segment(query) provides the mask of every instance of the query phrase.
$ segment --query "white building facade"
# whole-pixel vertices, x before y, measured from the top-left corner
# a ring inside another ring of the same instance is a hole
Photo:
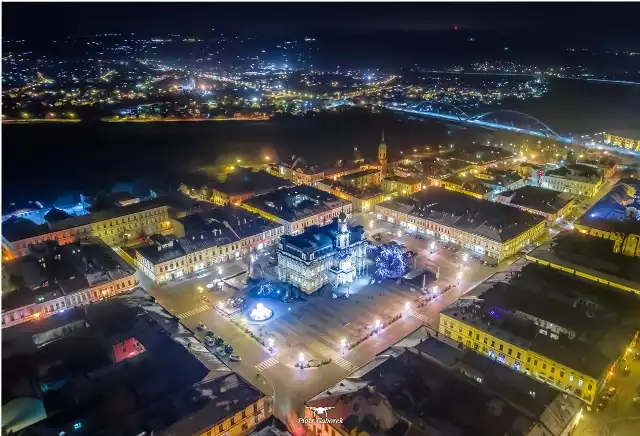
[[[367,244],[362,226],[348,227],[346,221],[347,217],[345,213],[341,213],[332,223],[322,227],[316,226],[310,227],[302,234],[295,236],[283,236],[280,240],[277,250],[278,268],[278,276],[280,281],[292,284],[309,295],[329,283],[334,289],[340,286],[347,286],[366,273],[367,267],[366,256]]]

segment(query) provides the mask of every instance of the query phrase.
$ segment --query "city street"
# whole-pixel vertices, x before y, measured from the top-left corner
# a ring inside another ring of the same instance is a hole
[[[640,434],[640,402],[633,403],[633,398],[640,395],[637,390],[640,385],[640,360],[633,360],[633,352],[628,352],[624,365],[629,365],[630,373],[625,376],[621,370],[616,371],[607,386],[616,388],[616,393],[603,410],[597,411],[593,408],[591,412],[585,411],[583,418],[572,436],[634,436]]]
[[[198,322],[203,322],[207,328],[233,346],[235,354],[241,355],[242,362],[229,362],[227,358],[223,358],[230,367],[268,394],[275,396],[275,414],[284,420],[291,409],[301,414],[304,401],[349,374],[422,324],[437,326],[439,312],[483,280],[503,269],[486,266],[469,257],[465,267],[461,254],[440,248],[430,256],[428,240],[417,239],[403,232],[399,237],[396,229],[386,229],[391,224],[380,222],[375,229],[367,229],[367,233],[384,232],[382,243],[396,240],[417,253],[416,266],[434,271],[440,266],[440,278],[428,286],[429,290],[436,284],[441,291],[448,285],[456,285],[421,308],[417,307],[420,293],[391,281],[369,284],[369,279],[363,278],[349,287],[349,298],[332,298],[331,292],[326,292],[321,296],[307,296],[304,301],[285,303],[268,298],[258,299],[246,296],[244,291],[226,285],[209,289],[205,285],[220,276],[227,277],[246,268],[246,262],[238,260],[221,265],[222,275],[214,267],[205,277],[188,279],[158,286],[141,276],[141,283],[165,308],[175,315],[202,340],[206,331],[197,331]],[[262,322],[247,321],[247,327],[266,340],[273,339],[274,348],[272,353],[213,308],[219,302],[242,295],[248,304],[245,312],[234,316],[239,320],[246,317],[259,301],[274,311],[273,318]],[[376,320],[383,322],[400,313],[402,318],[350,350],[343,348],[343,339],[348,342],[369,333]],[[293,366],[302,353],[305,361],[331,358],[332,362],[321,367],[300,369]],[[262,265],[268,262],[270,253],[264,252],[257,262]]]

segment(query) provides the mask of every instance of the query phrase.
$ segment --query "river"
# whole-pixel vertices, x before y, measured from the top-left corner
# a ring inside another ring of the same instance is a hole
[[[468,139],[468,134],[451,133],[444,124],[433,120],[412,121],[404,116],[366,113],[363,109],[344,112],[301,117],[283,116],[267,121],[187,123],[149,123],[141,124],[99,123],[2,125],[3,206],[13,201],[40,200],[49,201],[68,190],[94,191],[108,187],[116,182],[132,180],[139,176],[152,177],[160,188],[178,180],[184,171],[213,163],[221,154],[236,154],[240,157],[270,156],[271,162],[295,153],[315,161],[332,161],[353,156],[353,147],[358,147],[366,158],[374,158],[382,129],[388,142],[390,158],[397,156],[400,150],[455,141],[456,137]],[[521,110],[537,117],[559,133],[583,134],[606,130],[621,130],[640,129],[640,87],[602,84],[553,79],[549,85],[549,92],[541,98],[525,101],[506,102],[498,108]]]

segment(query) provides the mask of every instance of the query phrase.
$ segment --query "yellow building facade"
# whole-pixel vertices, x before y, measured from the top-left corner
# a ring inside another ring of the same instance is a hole
[[[604,133],[603,135],[605,143],[612,146],[623,148],[631,150],[640,151],[640,139],[637,139],[615,135],[608,133]]]
[[[382,180],[382,189],[385,194],[403,196],[407,196],[417,192],[422,189],[422,182],[418,180],[410,178],[394,177],[390,177]]]
[[[461,319],[462,315],[458,312],[457,317],[445,311],[440,314],[439,332],[444,335],[480,353],[491,357],[503,364],[524,373],[533,378],[549,384],[555,388],[569,392],[587,403],[592,404],[599,389],[599,384],[604,382],[607,372],[597,377],[590,376],[568,367],[545,356],[527,349],[526,347],[517,345],[495,336]]]
[[[8,241],[3,236],[3,253],[10,253],[12,257],[20,257],[27,254],[31,245],[47,241],[54,240],[63,245],[93,236],[97,236],[109,245],[117,245],[156,233],[169,233],[173,230],[168,212],[169,207],[156,201],[152,200],[148,202],[144,202],[107,211],[75,217],[49,224],[49,232],[14,241]]]
[[[263,397],[256,402],[230,416],[225,417],[225,419],[202,431],[199,436],[241,436],[249,433],[261,422],[268,418],[271,414],[269,411],[268,399]]]

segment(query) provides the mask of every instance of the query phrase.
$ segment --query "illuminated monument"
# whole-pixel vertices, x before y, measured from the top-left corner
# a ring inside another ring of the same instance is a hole
[[[285,235],[281,237],[277,251],[278,261],[278,275],[280,281],[290,283],[299,288],[304,292],[310,294],[327,284],[331,284],[334,289],[342,285],[347,285],[366,273],[366,243],[363,226],[348,227],[345,213],[340,213],[339,217],[334,219],[332,223],[325,226],[310,226],[301,234],[294,236]]]

